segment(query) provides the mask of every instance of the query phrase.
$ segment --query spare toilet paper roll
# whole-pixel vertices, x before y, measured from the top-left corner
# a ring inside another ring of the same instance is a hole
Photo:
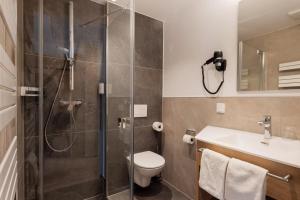
[[[194,144],[194,142],[195,138],[193,136],[186,134],[183,136],[183,142],[189,144]]]
[[[159,132],[163,131],[163,123],[161,122],[154,122],[152,126],[152,127],[155,131]]]

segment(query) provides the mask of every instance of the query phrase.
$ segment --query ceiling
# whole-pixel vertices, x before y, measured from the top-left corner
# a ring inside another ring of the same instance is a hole
[[[145,15],[152,17],[161,21],[166,21],[170,12],[175,11],[176,7],[179,8],[180,4],[182,4],[185,0],[160,0],[135,0],[135,7],[136,11]]]
[[[105,4],[106,2],[106,0],[91,0],[91,1],[101,4]]]
[[[244,0],[240,2],[239,11],[239,39],[242,40],[248,39],[269,33],[299,24],[300,24],[300,19],[295,19],[291,18],[288,14],[289,12],[294,11],[300,9],[300,0]]]
[[[135,0],[135,10],[140,13],[151,17],[154,18],[164,21],[167,15],[168,11],[171,6],[174,7],[175,4],[176,6],[176,1],[178,2],[182,2],[182,0],[172,0],[172,4],[171,5],[170,0]],[[106,4],[106,2],[109,2],[120,5],[120,6],[129,7],[130,0],[90,0],[97,3],[102,4]]]
[[[241,0],[239,8],[239,38],[242,40],[253,38],[253,37],[266,34],[289,27],[300,24],[300,19],[296,20],[288,16],[288,12],[300,9],[300,0]],[[194,0],[135,0],[135,10],[140,13],[165,22],[170,18],[175,15],[179,14],[195,3]],[[100,3],[105,3],[106,1],[110,1],[118,4],[122,4],[127,7],[130,0],[91,0]]]

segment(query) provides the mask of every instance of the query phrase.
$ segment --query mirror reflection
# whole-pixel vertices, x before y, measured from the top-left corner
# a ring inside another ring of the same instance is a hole
[[[242,0],[239,5],[238,31],[239,51],[238,90],[243,91],[274,90],[300,89],[300,0]]]

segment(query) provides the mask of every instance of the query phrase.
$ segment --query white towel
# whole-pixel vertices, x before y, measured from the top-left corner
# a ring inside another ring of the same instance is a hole
[[[213,196],[218,199],[223,200],[224,198],[224,188],[226,172],[227,166],[230,159],[230,158],[216,152],[206,149],[205,149],[202,154],[201,163],[200,173],[199,186]]]
[[[266,196],[266,178],[268,171],[265,169],[255,165],[239,160],[233,158],[229,162],[226,175],[225,188],[225,199],[228,200],[264,200]]]

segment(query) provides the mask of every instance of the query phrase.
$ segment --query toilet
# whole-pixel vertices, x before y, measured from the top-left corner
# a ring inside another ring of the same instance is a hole
[[[160,173],[165,165],[165,159],[161,156],[153,152],[149,151],[148,151],[143,152],[134,154],[134,182],[138,185],[142,187],[146,187],[150,185],[151,179],[153,177],[160,174]],[[130,165],[130,155],[129,157],[128,155],[127,160],[128,168]]]

